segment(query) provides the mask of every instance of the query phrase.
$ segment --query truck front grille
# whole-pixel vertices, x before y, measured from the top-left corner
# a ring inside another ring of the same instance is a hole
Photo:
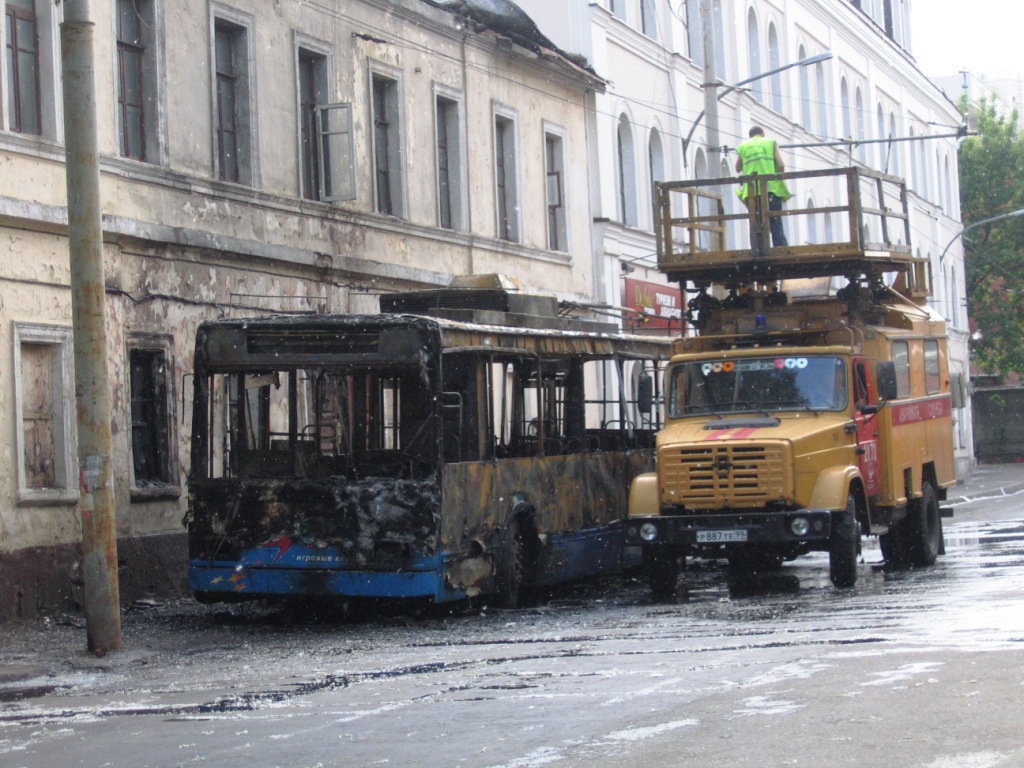
[[[668,504],[680,504],[692,509],[717,509],[729,507],[752,507],[784,499],[789,491],[785,469],[785,445],[780,443],[756,444],[738,444],[723,443],[712,445],[686,446],[666,446],[659,452],[658,463],[662,489],[662,502]]]

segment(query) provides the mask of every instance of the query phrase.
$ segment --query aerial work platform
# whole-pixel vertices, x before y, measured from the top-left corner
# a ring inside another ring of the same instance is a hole
[[[859,168],[840,169],[656,183],[654,202],[659,269],[685,289],[688,282],[700,289],[714,283],[734,287],[793,278],[841,276],[878,281],[884,273],[899,273],[895,281],[909,299],[924,299],[931,293],[927,259],[914,256],[911,250],[907,195],[904,179]],[[768,180],[784,180],[794,194],[781,211],[770,211],[765,187]],[[769,227],[773,216],[782,218],[790,245],[773,247]],[[746,206],[736,192],[747,182],[750,192]]]

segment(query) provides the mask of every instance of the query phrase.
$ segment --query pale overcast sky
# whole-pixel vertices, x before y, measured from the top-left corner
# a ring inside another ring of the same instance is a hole
[[[912,51],[923,73],[932,77],[951,75],[963,69],[977,75],[1005,72],[1024,72],[1024,59],[1021,52],[1022,28],[1024,24],[1024,4],[1011,0],[934,0],[913,0],[911,16]]]

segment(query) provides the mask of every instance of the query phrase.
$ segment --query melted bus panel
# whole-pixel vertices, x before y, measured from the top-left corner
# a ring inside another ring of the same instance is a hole
[[[359,597],[416,597],[442,601],[495,591],[513,605],[524,588],[621,569],[624,551],[620,526],[632,477],[652,467],[654,435],[660,424],[649,390],[668,351],[667,341],[602,333],[531,330],[404,315],[219,320],[202,326],[197,340],[194,426],[188,516],[191,588],[203,599],[324,594]]]

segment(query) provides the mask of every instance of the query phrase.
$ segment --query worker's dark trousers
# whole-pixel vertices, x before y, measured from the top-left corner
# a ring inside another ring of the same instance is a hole
[[[783,247],[788,246],[788,242],[784,230],[782,217],[770,217],[770,228],[772,244],[773,247]],[[783,200],[774,194],[769,193],[769,211],[782,211]]]

